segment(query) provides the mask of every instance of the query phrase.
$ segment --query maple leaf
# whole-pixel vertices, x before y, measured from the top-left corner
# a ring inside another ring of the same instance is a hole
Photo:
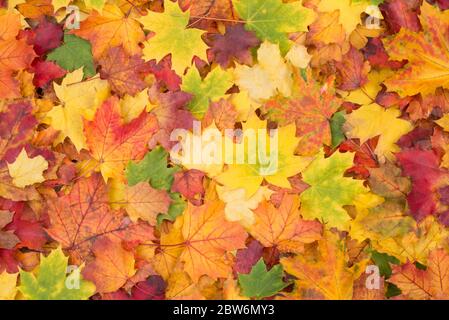
[[[443,243],[447,238],[449,234],[447,230],[432,217],[430,216],[425,219],[416,225],[407,233],[394,237],[387,237],[379,241],[375,244],[378,251],[386,253],[397,258],[402,262],[411,261],[426,264],[428,256],[430,251],[443,247]]]
[[[144,79],[145,74],[150,72],[150,65],[142,60],[139,55],[128,56],[122,47],[114,47],[108,49],[99,60],[101,66],[100,74],[101,78],[109,81],[112,90],[113,90],[120,95],[128,94],[133,96],[144,89],[146,86]]]
[[[247,246],[246,248],[237,250],[236,259],[234,266],[234,269],[237,273],[242,274],[246,274],[250,273],[254,265],[259,261],[263,254],[264,247],[256,240],[252,240]]]
[[[337,152],[328,158],[324,158],[324,154],[320,152],[313,162],[307,168],[303,173],[303,181],[310,185],[310,188],[304,191],[301,195],[301,208],[300,212],[303,217],[307,219],[313,219],[317,218],[321,220],[330,227],[335,227],[341,230],[347,230],[350,217],[342,206],[354,204],[358,196],[366,194],[369,190],[364,187],[362,181],[358,181],[351,178],[344,177],[344,172],[353,165],[354,154],[348,153],[345,154]]]
[[[290,98],[286,99],[271,99],[263,105],[263,110],[266,112],[269,119],[277,122],[282,125],[286,125],[294,122],[296,125],[296,135],[300,140],[297,148],[299,155],[314,155],[322,148],[323,144],[330,146],[332,142],[331,127],[331,119],[333,114],[337,111],[342,101],[335,96],[334,79],[331,77],[322,85],[312,80],[311,70],[307,71],[307,81],[301,78],[297,78],[297,85],[294,92]]]
[[[227,221],[239,221],[242,225],[247,226],[254,224],[255,220],[254,214],[252,210],[256,209],[264,199],[268,199],[271,195],[272,191],[266,187],[262,186],[257,190],[255,194],[249,197],[246,197],[246,192],[244,188],[236,189],[230,189],[226,187],[217,186],[216,188],[219,198],[226,204],[225,209],[225,213]]]
[[[249,227],[249,233],[265,247],[271,247],[276,246],[282,252],[302,252],[304,244],[313,242],[321,237],[321,226],[319,222],[313,221],[306,221],[301,219],[299,213],[299,197],[292,195],[285,195],[279,208],[275,208],[273,205],[266,201],[262,202],[254,211],[255,219],[255,223]]]
[[[271,270],[267,271],[266,266],[262,258],[258,263],[254,266],[249,274],[238,274],[239,283],[242,288],[242,295],[249,297],[253,297],[260,299],[265,297],[269,297],[274,295],[288,285],[282,281],[283,274],[283,270],[281,265],[274,266]]]
[[[186,92],[193,95],[193,99],[188,103],[187,108],[196,118],[201,119],[206,112],[210,102],[215,102],[224,97],[227,90],[232,86],[231,75],[220,68],[215,68],[202,80],[198,70],[193,66],[182,79],[183,83],[182,84],[181,89]]]
[[[83,118],[91,119],[95,113],[96,109],[107,97],[109,93],[109,88],[106,81],[98,79],[93,79],[89,81],[83,81],[83,69],[77,69],[74,72],[67,74],[61,84],[53,83],[54,90],[61,104],[52,108],[47,114],[49,121],[53,128],[60,131],[58,138],[54,140],[54,144],[60,143],[68,136],[78,151],[86,147],[86,139],[83,132],[84,127],[83,122]]]
[[[91,45],[88,41],[71,34],[65,34],[63,44],[51,52],[47,56],[47,60],[56,62],[59,66],[68,71],[74,71],[82,67],[84,72],[85,77],[93,77],[96,73],[91,49]]]
[[[431,5],[426,2],[422,2],[420,19],[423,29],[420,33],[404,28],[396,35],[391,39],[385,41],[385,46],[390,57],[395,60],[400,60],[407,59],[408,63],[402,71],[397,73],[385,82],[388,90],[397,92],[401,97],[410,96],[420,93],[423,95],[433,94],[438,87],[449,89],[448,64],[448,50],[444,40],[447,36],[446,30],[449,17],[449,12],[441,12],[438,8]]]
[[[12,181],[14,185],[20,188],[23,188],[30,185],[44,181],[43,172],[48,169],[48,163],[43,156],[38,156],[33,158],[29,158],[24,147],[13,163],[8,163],[8,169],[9,173],[13,180]]]
[[[159,61],[169,54],[171,54],[171,60],[173,68],[177,74],[182,75],[186,68],[190,66],[194,55],[205,61],[207,60],[206,51],[207,47],[201,37],[204,32],[198,29],[192,28],[187,28],[189,21],[190,14],[181,10],[178,3],[174,3],[169,0],[164,1],[165,10],[162,14],[150,11],[146,15],[138,19],[143,24],[145,29],[155,32],[157,34],[145,42],[144,55],[145,59],[150,60],[155,59]]]
[[[111,47],[122,45],[125,51],[130,55],[138,54],[142,51],[138,44],[144,40],[144,34],[138,22],[132,16],[124,14],[118,6],[111,4],[106,4],[101,13],[95,10],[87,19],[81,22],[80,29],[72,31],[74,34],[89,41],[92,45],[94,58],[99,59],[106,50]]]
[[[339,21],[344,28],[347,35],[351,34],[355,30],[357,26],[361,21],[360,17],[361,13],[365,11],[370,4],[369,0],[354,1],[350,0],[332,1],[334,0],[321,0],[317,8],[320,12],[332,12],[338,9],[339,13]]]
[[[412,215],[419,221],[430,215],[434,214],[437,210],[437,194],[435,194],[435,190],[447,184],[447,180],[448,172],[440,168],[439,160],[433,151],[424,151],[411,149],[397,154],[396,156],[404,170],[404,174],[412,178],[412,189],[407,198]]]
[[[0,210],[0,248],[5,249],[12,249],[14,248],[16,244],[20,242],[19,238],[11,231],[3,231],[2,229],[12,221],[13,217],[13,213],[9,211]]]
[[[260,40],[251,32],[245,30],[243,25],[239,24],[234,26],[227,25],[225,35],[215,34],[210,37],[212,44],[210,51],[212,56],[209,60],[213,60],[220,64],[224,68],[232,66],[234,61],[238,62],[240,64],[246,64],[248,65],[252,63],[252,56],[249,48],[257,47],[260,43]]]
[[[192,114],[184,106],[193,98],[189,94],[182,92],[153,93],[155,88],[151,88],[150,98],[156,106],[151,112],[158,119],[159,129],[152,138],[150,142],[150,148],[152,148],[159,142],[162,146],[168,150],[176,143],[170,140],[170,136],[174,129],[186,129],[188,130],[192,128],[193,118]]]
[[[417,299],[421,300],[426,299],[435,299],[439,300],[444,299],[448,299],[449,295],[449,273],[447,272],[449,269],[449,254],[443,249],[438,249],[430,252],[426,270],[418,269],[415,265],[408,261],[405,265],[394,267],[392,277],[388,280],[395,284],[402,290],[402,294],[411,299]]]
[[[66,75],[66,71],[53,62],[49,61],[43,61],[39,59],[35,59],[32,64],[31,68],[34,74],[33,83],[34,87],[43,87],[53,80],[61,78]]]
[[[385,21],[389,26],[393,33],[398,33],[402,27],[416,32],[419,32],[421,28],[420,22],[418,17],[418,13],[419,7],[421,3],[419,1],[397,0],[395,1],[385,1],[381,6],[382,13],[385,17]]]
[[[20,271],[21,284],[18,288],[27,300],[86,300],[95,293],[95,287],[92,283],[82,279],[79,282],[79,289],[73,290],[67,287],[67,283],[73,283],[80,278],[80,268],[75,269],[67,276],[68,257],[65,257],[60,247],[51,252],[47,257],[41,255],[38,273],[36,277],[32,272]]]
[[[301,69],[305,69],[309,64],[312,58],[313,57],[309,54],[306,46],[299,44],[295,44],[289,51],[286,56],[286,59],[294,66]]]
[[[394,159],[393,153],[400,150],[395,143],[404,135],[410,132],[414,127],[407,121],[399,118],[400,114],[400,110],[393,108],[385,109],[375,103],[370,105],[363,106],[346,116],[346,122],[344,126],[345,135],[349,138],[359,138],[362,144],[371,138],[379,136],[379,140],[375,152],[381,161],[385,161],[385,158],[390,160]]]
[[[324,238],[318,242],[318,253],[317,257],[303,255],[299,255],[295,257],[281,258],[281,264],[286,272],[296,277],[295,284],[295,294],[302,299],[316,299],[345,300],[352,299],[353,293],[353,282],[358,276],[356,265],[351,268],[347,268],[348,257],[348,253],[335,234],[327,232]]]
[[[287,97],[291,95],[291,88],[293,84],[293,80],[291,76],[292,71],[285,62],[281,55],[278,45],[272,44],[268,42],[264,42],[257,51],[258,62],[255,66],[251,67],[243,65],[237,65],[235,69],[235,83],[242,89],[248,91],[249,95],[253,100],[258,101],[271,98],[273,96],[279,91],[283,95]]]
[[[0,113],[0,169],[0,196],[9,199],[17,201],[32,200],[37,200],[41,198],[33,186],[21,188],[14,185],[11,177],[8,172],[7,163],[12,163],[15,159],[24,145],[31,139],[34,128],[37,124],[36,118],[31,114],[32,108],[28,102],[19,102],[8,105],[5,109],[5,112]]]
[[[53,11],[53,7],[50,0],[26,0],[25,2],[17,5],[17,9],[24,17],[33,19],[37,19],[42,18],[47,15],[52,15]]]
[[[181,8],[189,8],[191,17],[190,19],[191,25],[202,29],[209,30],[214,27],[215,19],[225,19],[229,20],[231,19],[235,20],[235,15],[232,3],[230,0],[223,1],[209,0],[196,1],[194,0],[180,0],[179,2]],[[206,17],[213,17],[213,19],[203,19]]]
[[[284,138],[278,142],[277,153],[277,163],[267,159],[267,163],[263,164],[261,161],[256,159],[255,164],[248,163],[239,164],[235,161],[228,165],[228,169],[215,178],[218,182],[230,188],[235,189],[244,188],[246,192],[246,196],[250,197],[256,193],[264,179],[268,182],[274,185],[289,189],[291,186],[288,178],[300,172],[310,163],[310,159],[294,155],[295,150],[299,139],[295,137],[295,125],[289,125],[284,127],[278,128],[278,135]],[[243,126],[243,130],[252,129],[262,129],[266,128],[266,121],[262,121],[254,114]],[[247,146],[246,138],[242,143],[244,148],[245,158],[248,159],[248,154],[252,152],[257,155],[256,150],[249,150],[253,147]],[[278,165],[274,170],[269,170],[272,165]],[[267,134],[267,142],[269,138]]]
[[[223,131],[234,127],[236,120],[237,122],[238,112],[233,104],[229,100],[221,99],[217,102],[214,102],[210,104],[208,109],[202,120],[202,126],[209,127],[213,122],[220,131]]]
[[[138,163],[129,162],[126,172],[127,180],[129,185],[133,186],[143,181],[148,182],[156,189],[170,190],[174,179],[173,175],[178,169],[174,167],[167,168],[168,164],[168,152],[161,147],[157,147],[146,154],[144,158]]]
[[[57,48],[60,44],[63,36],[63,31],[61,26],[55,23],[51,22],[46,19],[40,19],[39,24],[34,28],[31,35],[31,39],[27,39],[29,44],[33,44],[34,50],[38,55],[42,55],[53,49]]]
[[[245,27],[247,30],[254,31],[260,40],[267,40],[273,43],[278,43],[281,49],[285,53],[289,48],[291,43],[288,38],[288,33],[307,31],[307,26],[312,23],[315,17],[314,12],[310,9],[306,8],[302,6],[302,1],[296,1],[288,3],[284,3],[280,0],[268,0],[264,1],[254,0],[232,0],[233,4],[237,13],[245,22]]]
[[[336,67],[339,72],[338,82],[339,84],[338,88],[342,90],[351,91],[357,89],[361,87],[368,81],[367,76],[370,69],[369,62],[365,61],[362,53],[361,53],[352,46],[348,53],[343,57],[342,61],[336,63]]]
[[[113,96],[103,103],[102,107],[98,110],[92,121],[84,121],[84,128],[88,147],[92,155],[98,162],[98,166],[106,182],[108,178],[124,179],[124,170],[127,164],[133,160],[140,160],[144,155],[147,149],[147,145],[152,135],[158,128],[157,121],[154,116],[143,111],[139,117],[133,120],[129,124],[124,124],[120,114],[118,99]]]
[[[114,212],[109,207],[108,195],[105,183],[98,174],[94,174],[89,178],[83,178],[78,180],[68,194],[59,196],[57,199],[47,199],[51,224],[47,231],[50,236],[61,244],[63,248],[69,251],[72,258],[79,260],[88,255],[90,247],[95,240],[110,235],[125,240],[144,242],[151,240],[152,236],[151,227],[143,223],[134,224],[124,219],[122,211]]]
[[[15,72],[25,69],[29,66],[36,55],[32,48],[24,38],[17,40],[16,37],[20,29],[20,19],[18,14],[6,13],[0,17],[1,26],[0,29],[0,90],[0,98],[15,98],[20,96],[19,85],[18,81],[13,76]]]
[[[174,181],[171,187],[171,192],[178,192],[181,194],[193,204],[197,205],[201,204],[205,193],[205,190],[203,184],[205,173],[198,170],[190,170],[182,172],[176,172],[174,175]]]
[[[381,199],[374,197],[370,199],[364,199],[364,206],[369,208],[358,208],[357,215],[353,221],[351,221],[350,230],[351,238],[362,242],[369,238],[373,242],[378,241],[382,242],[384,240],[403,236],[409,232],[412,231],[415,226],[415,221],[411,217],[406,215],[405,206],[399,202],[391,201],[382,202]]]
[[[0,274],[0,286],[2,289],[0,293],[0,299],[3,300],[14,300],[17,292],[16,282],[17,284],[18,273],[8,273],[5,271],[1,273]]]
[[[182,217],[177,219],[171,232],[165,237],[161,239],[161,253],[158,258],[161,264],[171,273],[172,268],[178,263],[183,263],[183,268],[195,283],[203,274],[213,278],[226,278],[232,268],[230,262],[229,257],[226,257],[226,253],[230,251],[245,247],[244,243],[247,235],[243,228],[237,223],[229,222],[224,219],[224,204],[220,201],[212,200],[207,202],[202,206],[198,207],[188,204],[187,208]]]
[[[96,288],[96,291],[102,293],[114,292],[123,286],[129,278],[133,276],[135,272],[134,263],[134,257],[132,253],[123,249],[120,242],[114,242],[107,238],[101,238],[94,243],[92,250],[95,255],[95,260],[84,268],[82,272],[84,278],[94,283]]]
[[[167,213],[171,202],[169,195],[165,190],[160,190],[154,189],[146,182],[141,182],[133,186],[129,186],[118,182],[113,190],[110,190],[109,195],[112,204],[125,208],[132,221],[136,222],[139,218],[147,222],[151,225],[156,225],[157,215]]]

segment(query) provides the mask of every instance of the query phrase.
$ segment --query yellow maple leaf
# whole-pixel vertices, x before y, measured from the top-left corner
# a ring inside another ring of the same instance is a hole
[[[216,177],[218,182],[232,189],[244,188],[246,192],[246,196],[250,197],[255,194],[264,179],[271,184],[284,188],[291,188],[288,178],[293,176],[305,169],[312,159],[307,157],[303,157],[294,155],[299,139],[295,137],[296,127],[294,124],[278,128],[277,134],[279,136],[277,144],[270,145],[271,140],[268,131],[259,131],[267,128],[267,121],[260,120],[254,113],[243,126],[243,133],[254,132],[259,138],[259,142],[263,134],[266,134],[266,148],[264,152],[262,144],[248,143],[250,139],[243,138],[242,142],[234,145],[239,147],[243,147],[245,154],[245,159],[244,163],[238,163],[235,156],[237,152],[231,154],[235,157],[226,161],[229,164],[227,170]],[[274,133],[271,138],[277,136]],[[260,155],[265,152],[265,156]],[[266,158],[268,154],[270,159]],[[275,137],[272,141],[276,141]]]
[[[396,143],[401,137],[411,131],[413,127],[411,123],[405,120],[399,119],[401,113],[399,109],[393,108],[386,109],[376,104],[371,104],[363,106],[350,114],[346,116],[346,122],[344,126],[345,135],[349,138],[359,138],[362,144],[373,137],[380,136],[375,152],[381,162],[386,159],[394,160],[393,153],[400,150]]]
[[[373,243],[374,246],[378,251],[383,252],[396,257],[402,262],[411,261],[426,264],[429,252],[434,249],[440,248],[444,246],[444,242],[448,239],[449,233],[433,216],[429,216],[414,228],[411,231],[400,237],[389,237]]]
[[[1,273],[0,274],[0,300],[14,300],[15,297],[17,292],[16,284],[17,282],[18,273],[16,273],[10,274],[5,271]]]
[[[346,101],[361,105],[366,105],[374,103],[378,94],[382,88],[381,84],[385,81],[385,79],[392,75],[394,73],[390,70],[386,70],[378,71],[372,70],[368,75],[368,82],[360,88],[356,90],[349,92],[347,96],[343,99]]]
[[[15,186],[21,188],[41,182],[45,181],[45,178],[43,176],[43,172],[48,169],[48,163],[45,158],[39,155],[33,158],[29,158],[24,147],[16,159],[13,163],[7,163],[8,169],[10,175],[13,179],[12,181]]]
[[[338,10],[340,14],[338,19],[345,29],[347,36],[354,31],[359,23],[361,22],[360,17],[361,13],[366,11],[367,7],[370,5],[370,1],[363,1],[341,0],[336,1],[334,0],[322,0],[318,6],[318,10],[322,12],[332,12]]]
[[[301,299],[318,299],[341,300],[350,300],[353,296],[353,286],[354,282],[360,275],[364,261],[354,265],[351,269],[347,267],[349,259],[345,244],[340,240],[337,235],[330,232],[326,232],[324,238],[318,241],[318,256],[315,257],[311,254],[298,255],[295,257],[282,258],[280,262],[284,267],[286,272],[296,277],[294,295]]]
[[[197,207],[189,204],[183,215],[177,218],[174,224],[169,227],[169,232],[161,234],[160,249],[154,260],[155,269],[166,279],[182,266],[193,282],[197,282],[204,274],[214,279],[227,277],[232,267],[232,255],[228,252],[244,247],[247,234],[238,223],[226,221],[224,214],[224,203],[216,198],[215,185],[211,183],[207,192],[204,205]]]
[[[143,110],[149,110],[152,106],[149,100],[148,95],[147,89],[145,89],[133,96],[126,94],[120,101],[121,114],[126,124],[130,122],[136,118],[141,114]]]
[[[435,122],[445,130],[443,131],[449,132],[449,114],[445,114],[442,118],[436,121]]]
[[[225,210],[226,219],[231,222],[238,221],[244,226],[249,227],[256,221],[252,210],[256,209],[261,201],[268,200],[273,192],[267,187],[261,186],[254,195],[248,198],[246,196],[245,189],[230,189],[217,185],[216,187],[219,198],[226,203]]]
[[[312,58],[312,56],[308,53],[307,49],[308,48],[303,45],[299,44],[295,44],[286,55],[286,59],[290,61],[293,66],[304,69],[308,66]]]
[[[242,89],[248,91],[250,97],[256,101],[270,98],[279,92],[283,95],[287,97],[291,95],[293,81],[291,68],[286,63],[282,56],[278,45],[272,44],[266,41],[262,44],[257,53],[259,63],[251,67],[243,65],[237,65],[234,72],[235,74],[235,83]]]
[[[54,129],[61,131],[59,135],[54,142],[55,145],[61,142],[68,136],[78,151],[86,147],[86,139],[83,132],[83,119],[91,120],[97,109],[109,95],[109,86],[107,81],[97,78],[87,81],[83,81],[83,67],[66,75],[60,86],[54,82],[54,89],[61,105],[56,106],[47,113],[48,121]]]
[[[145,29],[155,32],[155,36],[145,42],[145,47],[143,51],[145,59],[149,60],[154,59],[160,60],[169,54],[171,54],[172,67],[178,75],[182,75],[186,68],[190,66],[194,55],[206,61],[207,61],[206,51],[208,47],[201,38],[204,31],[193,28],[187,28],[190,16],[190,12],[183,12],[180,8],[178,4],[168,0],[164,1],[165,12],[160,13],[149,11],[146,16],[141,17],[139,21],[143,24]]]

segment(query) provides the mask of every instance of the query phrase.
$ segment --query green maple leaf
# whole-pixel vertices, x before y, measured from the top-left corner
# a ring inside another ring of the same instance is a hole
[[[243,295],[247,297],[254,297],[260,299],[265,297],[269,297],[274,295],[284,288],[289,285],[282,281],[283,275],[283,269],[280,264],[276,265],[268,272],[262,257],[255,266],[254,266],[249,274],[239,274],[238,277],[239,283],[242,289]]]
[[[208,74],[204,80],[202,80],[198,70],[193,66],[183,78],[182,90],[193,95],[193,98],[190,102],[187,107],[196,118],[201,119],[208,109],[210,102],[215,102],[224,96],[226,92],[233,84],[231,75],[228,72],[224,71],[220,68],[215,68]]]
[[[21,284],[18,288],[26,299],[33,300],[86,300],[95,293],[95,285],[88,281],[81,279],[80,268],[75,269],[67,276],[68,257],[64,256],[61,248],[54,250],[46,257],[42,255],[37,277],[31,272],[26,272],[20,269],[20,278]],[[76,285],[77,279],[79,279],[79,286]],[[72,284],[71,290],[67,284]]]
[[[186,207],[186,202],[184,201],[179,193],[171,193],[169,194],[171,201],[171,203],[167,213],[165,214],[159,214],[157,217],[157,221],[159,226],[164,220],[173,221],[175,221],[177,217],[181,215],[184,211]]]
[[[164,2],[165,12],[159,13],[149,11],[147,15],[140,18],[139,21],[144,25],[144,29],[155,32],[155,36],[145,42],[145,47],[143,51],[145,59],[150,60],[155,59],[160,60],[169,54],[171,54],[172,67],[178,74],[182,75],[186,67],[190,66],[194,55],[206,61],[207,61],[206,51],[208,48],[201,37],[204,31],[193,28],[186,29],[189,23],[190,16],[189,12],[183,12],[177,4],[167,0]]]
[[[56,62],[61,68],[69,71],[73,71],[82,67],[84,67],[84,76],[89,77],[94,76],[96,72],[94,65],[91,46],[90,42],[71,34],[64,34],[64,44],[54,50],[47,56],[47,60]]]
[[[317,218],[325,223],[330,228],[335,227],[341,230],[347,230],[350,217],[343,206],[348,205],[353,205],[356,197],[369,191],[363,186],[363,181],[352,179],[344,176],[345,171],[353,165],[354,154],[337,152],[328,158],[324,158],[324,153],[321,151],[315,159],[307,168],[303,173],[303,181],[311,186],[301,194],[301,213],[304,218],[312,220]]]
[[[180,169],[177,167],[167,167],[168,163],[168,152],[161,147],[158,147],[147,153],[143,160],[138,163],[130,162],[127,167],[126,172],[127,181],[130,186],[133,186],[141,182],[149,182],[153,188],[161,190],[170,190],[174,178],[173,175]]]
[[[288,33],[307,31],[308,25],[312,23],[315,17],[313,10],[303,7],[300,1],[288,3],[284,3],[280,0],[232,0],[233,4],[239,16],[246,22],[245,27],[247,30],[254,31],[259,38],[263,40],[267,40],[273,43],[278,43],[283,53],[286,53],[290,47],[291,42],[288,38]]]
[[[400,264],[400,261],[396,258],[387,254],[379,252],[372,250],[371,253],[371,258],[374,262],[379,268],[380,272],[380,275],[386,277],[384,278],[388,278],[391,276],[392,272],[391,265],[389,264]]]
[[[343,126],[346,120],[345,117],[345,112],[341,111],[334,114],[331,119],[330,124],[332,136],[332,147],[335,148],[341,143],[345,140],[345,136],[343,132]]]

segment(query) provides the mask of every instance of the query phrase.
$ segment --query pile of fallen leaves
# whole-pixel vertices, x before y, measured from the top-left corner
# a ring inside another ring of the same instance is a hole
[[[178,0],[5,0],[0,13],[0,299],[449,299],[449,9],[448,0]],[[204,136],[209,130],[277,128],[279,136],[279,167],[275,173],[264,174],[260,164],[192,163],[173,161],[170,153],[175,143],[170,136],[175,129],[193,130],[194,121],[201,121]],[[70,27],[80,15],[79,27]]]

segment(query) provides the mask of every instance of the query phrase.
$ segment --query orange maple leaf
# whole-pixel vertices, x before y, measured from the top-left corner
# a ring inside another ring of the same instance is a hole
[[[217,200],[213,201],[211,200],[202,206],[196,207],[190,204],[182,217],[178,218],[169,234],[161,237],[160,254],[156,257],[157,269],[166,276],[172,272],[176,264],[182,264],[184,270],[191,278],[193,282],[197,282],[202,275],[207,275],[213,279],[222,278],[226,278],[232,270],[232,258],[226,253],[245,247],[245,241],[247,234],[243,228],[237,223],[229,222],[224,219],[224,203]]]
[[[14,98],[20,96],[19,83],[14,77],[14,73],[28,67],[31,63],[36,55],[32,46],[28,45],[25,38],[17,40],[16,37],[20,29],[20,15],[11,13],[7,13],[0,17],[0,98]]]
[[[449,299],[449,254],[443,249],[436,249],[429,254],[426,270],[418,269],[413,263],[409,262],[401,266],[396,266],[393,270],[393,276],[388,280],[396,285],[402,290],[402,294],[411,299]]]
[[[62,245],[64,249],[68,250],[76,262],[90,254],[89,248],[95,240],[107,236],[113,236],[123,240],[131,242],[149,242],[153,237],[153,228],[144,223],[133,224],[129,219],[124,217],[123,211],[113,211],[109,208],[107,187],[104,182],[98,174],[93,174],[91,177],[78,180],[69,193],[61,196],[56,199],[48,199],[49,214],[51,225],[47,230],[48,234]]]
[[[133,253],[124,249],[119,242],[113,241],[107,238],[101,238],[95,242],[92,248],[93,252],[95,255],[95,260],[83,269],[83,277],[86,279],[91,281],[95,284],[97,292],[104,293],[114,292],[122,287],[136,272],[134,266],[135,261]]]
[[[122,45],[126,52],[131,55],[142,53],[138,43],[144,41],[144,34],[138,22],[129,15],[125,15],[118,6],[110,4],[106,4],[103,9],[102,14],[95,11],[85,20],[81,22],[80,29],[74,31],[73,33],[91,42],[93,50],[93,55],[95,59],[99,59],[104,52],[110,47]]]
[[[279,251],[292,252],[303,252],[303,244],[312,242],[321,238],[322,225],[316,221],[308,221],[301,219],[299,212],[299,197],[296,195],[290,195],[286,194],[283,198],[279,208],[277,208],[267,201],[262,202],[256,210],[254,210],[255,222],[249,229],[250,234],[256,239],[263,244],[264,247],[278,247]]]
[[[158,128],[158,124],[155,116],[143,111],[140,116],[126,125],[120,115],[120,110],[119,101],[117,97],[112,97],[103,103],[102,107],[97,111],[93,121],[84,121],[84,129],[88,147],[92,155],[99,163],[98,165],[105,180],[109,178],[124,179],[123,173],[125,168],[129,161],[141,160],[148,148],[148,143],[154,133]]]

